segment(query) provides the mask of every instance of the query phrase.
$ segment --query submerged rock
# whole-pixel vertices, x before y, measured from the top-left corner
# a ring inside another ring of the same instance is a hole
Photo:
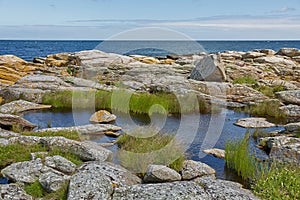
[[[95,123],[110,123],[115,121],[117,117],[116,116],[112,114],[107,111],[103,110],[101,110],[97,112],[91,116],[90,121],[90,122]]]
[[[146,183],[158,183],[169,182],[180,181],[181,179],[181,178],[180,174],[176,172],[176,171],[165,166],[159,165],[150,165],[147,170],[146,174],[143,180]]]
[[[199,162],[198,162],[191,160],[186,160],[188,161],[184,161],[183,166],[181,171],[182,179],[185,180],[190,180],[203,176],[208,175],[212,175],[216,174],[216,171],[212,168],[206,164]]]
[[[212,155],[215,157],[222,159],[225,159],[225,150],[213,148],[214,149],[203,150],[204,153]]]
[[[10,114],[14,114],[23,112],[32,110],[47,109],[53,107],[50,105],[43,105],[30,102],[22,100],[17,100],[0,106],[0,111],[1,113]]]
[[[240,119],[235,123],[234,123],[235,125],[240,126],[246,128],[267,128],[276,126],[275,124],[268,122],[266,118],[242,118],[244,119]]]

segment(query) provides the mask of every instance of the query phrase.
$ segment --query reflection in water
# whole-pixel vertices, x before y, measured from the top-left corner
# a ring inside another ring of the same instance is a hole
[[[193,114],[185,116],[189,123],[184,126],[185,130],[184,135],[179,136],[182,140],[185,137],[191,137],[189,130],[196,126],[199,126],[197,133],[193,137],[189,143],[187,150],[188,157],[193,160],[203,162],[214,168],[217,172],[217,177],[223,179],[239,181],[241,180],[229,169],[224,170],[225,162],[224,160],[216,158],[210,155],[201,154],[205,147],[211,145],[209,140],[205,140],[210,133],[214,137],[216,136],[212,134],[218,134],[211,131],[207,133],[210,125],[218,126],[218,121],[216,120],[221,115],[225,116],[225,122],[221,134],[214,145],[211,147],[224,149],[227,140],[241,139],[245,134],[247,130],[232,124],[239,118],[249,117],[250,115],[229,110],[225,110],[221,113],[212,115],[210,114]],[[51,127],[66,127],[75,125],[72,111],[54,110],[44,110],[41,111],[25,113],[24,118],[41,128],[47,128],[50,121]],[[171,133],[177,133],[181,124],[181,120],[180,116],[168,116],[165,124],[163,127],[163,131],[167,131]],[[149,116],[145,115],[141,115],[131,114],[131,117],[135,124],[142,126],[151,124],[151,120]],[[86,111],[76,111],[76,117],[80,116],[80,121],[76,120],[76,125],[84,125],[89,124],[89,118],[94,113]],[[116,139],[105,136],[97,136],[93,135],[87,139],[101,143],[112,142]],[[115,124],[122,127],[126,127],[128,118],[120,113],[115,113],[118,117]],[[114,152],[117,150],[117,146],[107,147]],[[160,120],[160,116],[158,115],[151,119]],[[281,129],[280,127],[267,129],[268,130]],[[251,140],[253,147],[255,142]],[[203,144],[203,141],[207,141],[207,144]]]

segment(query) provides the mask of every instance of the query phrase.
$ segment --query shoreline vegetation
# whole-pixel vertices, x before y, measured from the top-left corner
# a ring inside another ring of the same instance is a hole
[[[263,132],[259,130],[255,130],[252,134],[248,131],[242,140],[227,141],[225,149],[226,155],[225,153],[226,166],[230,169],[234,170],[241,176],[244,181],[249,184],[248,187],[259,197],[263,199],[273,199],[278,200],[285,199],[289,200],[296,199],[300,199],[300,166],[295,163],[282,162],[276,161],[261,161],[255,157],[256,152],[251,147],[249,141],[251,139],[251,135],[255,140],[259,136],[267,135],[268,133]]]

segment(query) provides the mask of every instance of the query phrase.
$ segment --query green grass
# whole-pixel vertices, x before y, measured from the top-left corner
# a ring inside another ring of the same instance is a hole
[[[146,130],[138,129],[131,132],[130,135],[126,134],[120,137],[117,141],[119,148],[117,153],[117,157],[123,166],[128,169],[133,171],[142,176],[146,173],[147,167],[151,164],[165,165],[177,171],[181,170],[183,162],[185,159],[185,152],[183,146],[179,142],[175,141],[174,136],[166,133],[157,133],[153,128],[149,128]],[[145,138],[145,136],[150,136],[149,138]],[[133,133],[136,137],[131,136]]]
[[[30,136],[47,137],[55,137],[59,136],[64,137],[68,139],[79,141],[81,140],[80,137],[79,133],[76,131],[64,131],[52,132],[48,131],[50,132],[45,132],[41,133],[37,132],[28,132],[20,133],[25,136]]]
[[[79,165],[83,163],[79,158],[79,157],[73,154],[67,150],[63,151],[59,149],[55,149],[49,150],[44,146],[39,144],[31,145],[26,145],[17,143],[10,145],[4,146],[0,148],[0,169],[2,169],[14,163],[19,162],[29,161],[31,159],[30,157],[30,153],[39,152],[49,152],[49,156],[59,155],[66,158],[72,162],[77,165]]]
[[[254,89],[262,93],[266,96],[271,97],[269,98],[273,98],[275,97],[275,93],[278,92],[284,91],[285,89],[282,85],[278,85],[273,87],[267,86],[262,86],[254,87]]]
[[[67,108],[71,109],[73,105],[78,109],[83,109],[94,105],[96,109],[102,109],[113,110],[127,113],[131,112],[143,114],[148,113],[150,114],[155,112],[158,113],[166,113],[174,114],[198,112],[207,112],[208,108],[204,101],[196,98],[192,98],[192,94],[188,94],[184,96],[177,97],[173,94],[163,93],[157,93],[153,94],[147,93],[131,93],[125,90],[117,90],[112,92],[106,91],[96,90],[92,90],[87,92],[80,92],[64,91],[52,93],[47,93],[43,95],[43,104],[51,105],[55,108]],[[129,102],[126,104],[125,102]],[[153,106],[158,105],[160,106]]]
[[[39,181],[37,181],[31,184],[26,184],[24,187],[25,192],[35,198],[42,198],[46,200],[48,199],[55,200],[67,200],[68,186],[69,183],[67,182],[63,185],[61,189],[60,189],[55,192],[49,193],[45,191]]]
[[[251,115],[259,116],[264,117],[272,117],[272,118],[285,120],[286,118],[285,112],[279,109],[280,105],[280,103],[281,102],[273,100],[275,101],[267,101],[260,103],[259,104],[250,106],[250,107],[249,111]]]
[[[226,143],[225,150],[226,151],[225,158],[227,167],[236,171],[240,177],[241,176],[244,180],[254,180],[256,176],[257,168],[255,157],[251,154],[250,149],[249,141],[250,133],[248,132],[244,137],[242,140],[229,141]]]
[[[241,77],[239,78],[238,78],[234,80],[233,81],[234,84],[256,84],[257,82],[254,78],[250,77]]]
[[[278,165],[280,166],[273,165],[268,173],[264,174],[261,178],[256,181],[252,188],[255,194],[259,197],[264,200],[283,200],[281,199],[289,200],[293,200],[300,199],[300,168],[291,164],[286,166]]]

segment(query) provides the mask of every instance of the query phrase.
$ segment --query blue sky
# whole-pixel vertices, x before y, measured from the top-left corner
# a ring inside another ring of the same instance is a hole
[[[300,39],[300,0],[253,0],[249,1],[237,0],[0,0],[0,39],[90,39],[95,40],[106,39],[121,32],[137,28],[152,27],[166,28],[180,32],[194,39],[201,40],[228,40],[261,39],[271,40],[278,39]]]

